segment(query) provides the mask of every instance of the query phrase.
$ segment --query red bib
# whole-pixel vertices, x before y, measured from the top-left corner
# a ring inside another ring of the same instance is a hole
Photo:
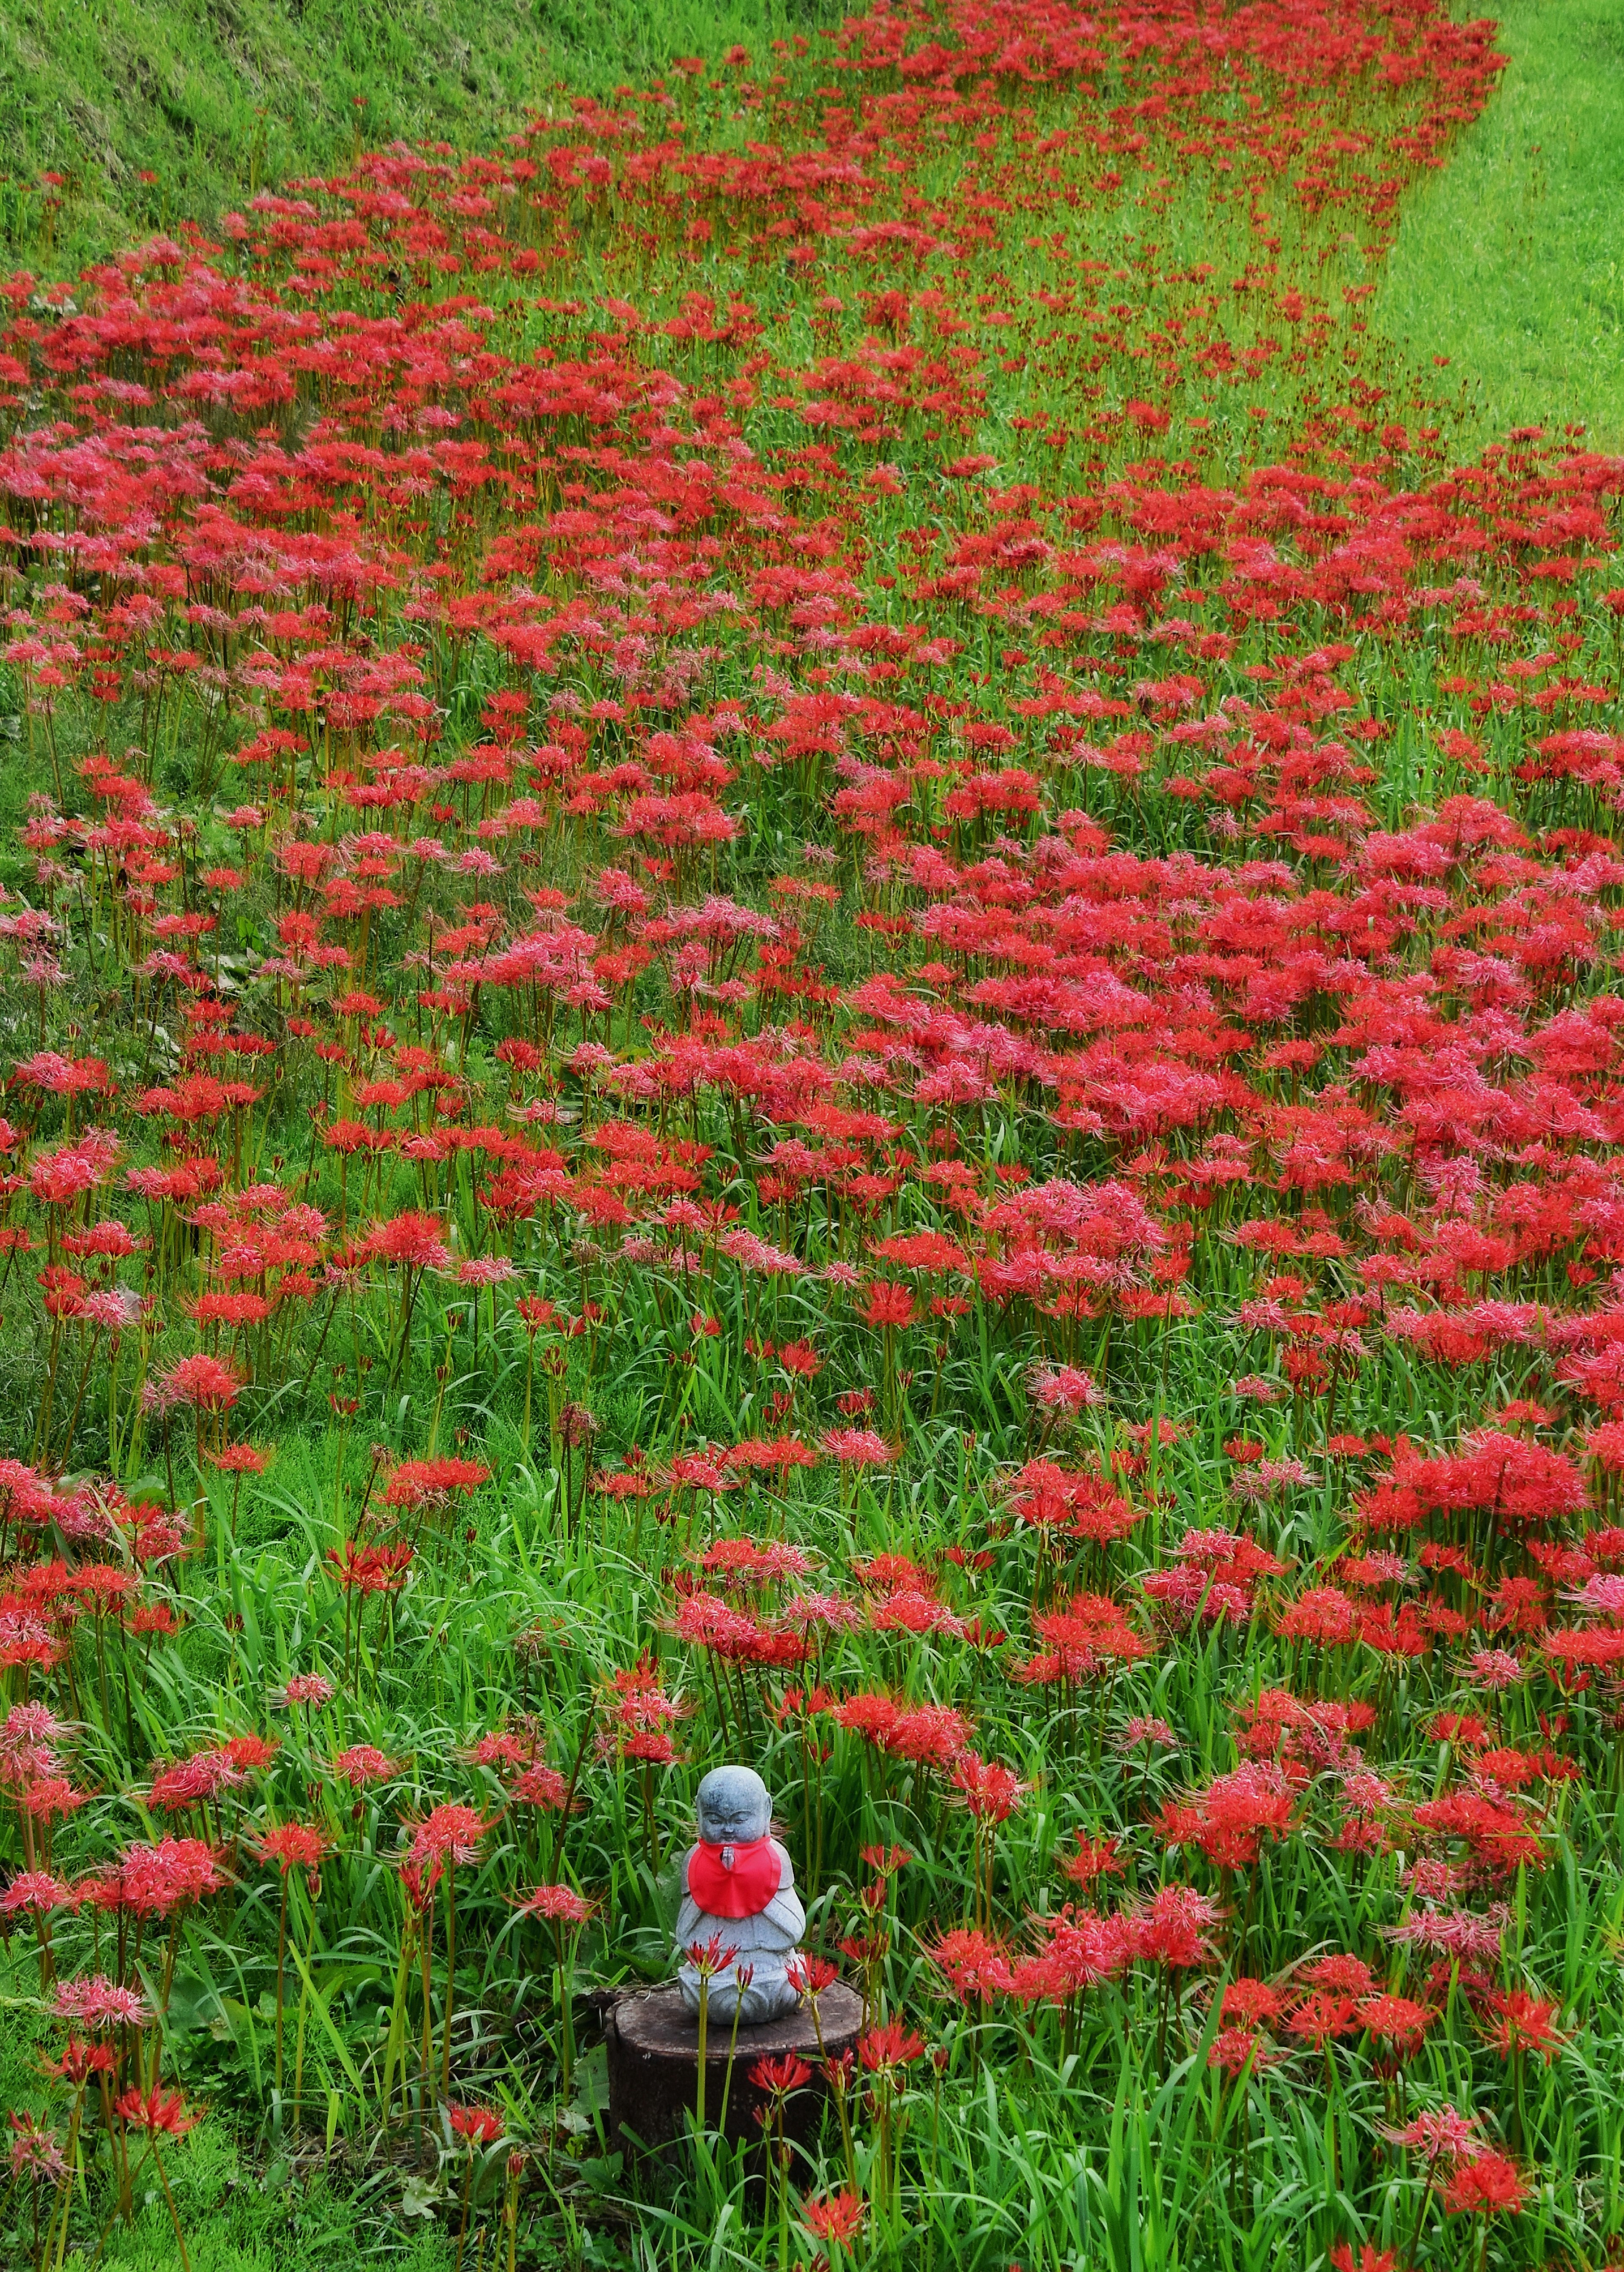
[[[779,1891],[783,1868],[770,1835],[737,1845],[720,1845],[700,1842],[687,1865],[687,1891],[704,1914],[733,1919],[740,1919],[762,1913]]]

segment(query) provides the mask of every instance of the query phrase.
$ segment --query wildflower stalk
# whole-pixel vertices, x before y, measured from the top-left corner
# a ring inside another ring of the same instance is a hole
[[[153,2156],[174,2229],[183,2272],[191,2272],[190,2261],[181,2222],[155,2134],[151,2141]]]
[[[697,2062],[695,2120],[696,2136],[702,2138],[706,2128],[707,2066],[709,1996],[709,1975],[702,1969],[700,1973],[697,2021]]]

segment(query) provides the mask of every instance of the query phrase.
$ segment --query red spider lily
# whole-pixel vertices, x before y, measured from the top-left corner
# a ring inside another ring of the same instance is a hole
[[[805,2087],[812,2078],[812,2068],[793,2053],[779,2059],[766,2058],[754,2062],[749,2071],[749,2079],[753,2087],[775,2099],[782,2100]]]
[[[383,1493],[385,1505],[407,1510],[448,1504],[455,1494],[472,1492],[489,1478],[490,1471],[483,1462],[455,1458],[403,1461],[394,1469]]]
[[[787,1969],[791,1984],[804,1999],[814,2003],[818,1994],[838,1980],[838,1969],[832,1962],[802,1951],[791,1962]]]
[[[894,2022],[871,2027],[858,2038],[857,2052],[859,2062],[866,2073],[881,2077],[894,2077],[924,2053],[924,2040],[898,2022]]]
[[[118,2052],[110,2044],[90,2044],[71,2035],[67,2046],[57,2060],[49,2066],[48,2071],[79,2087],[86,2085],[92,2077],[111,2077],[120,2063]]]
[[[119,2120],[144,2129],[150,2135],[183,2136],[203,2119],[199,2111],[187,2111],[182,2093],[164,2095],[155,2087],[145,2094],[134,2087],[117,2097],[113,2111]]]
[[[490,2144],[505,2134],[505,2119],[499,2111],[490,2108],[451,2104],[445,2111],[452,2134],[475,2146]]]
[[[1413,2056],[1436,2016],[1434,2010],[1409,1998],[1392,1993],[1382,1993],[1362,1998],[1356,2007],[1355,2016],[1374,2042],[1393,2045],[1394,2055],[1401,2059]]]
[[[177,1360],[153,1386],[153,1404],[159,1409],[181,1404],[191,1406],[199,1413],[226,1413],[236,1403],[242,1382],[230,1365],[212,1356],[200,1353]]]
[[[1230,1982],[1224,1988],[1220,2007],[1223,2021],[1251,2027],[1276,2024],[1284,2012],[1286,2000],[1283,1992],[1265,1981],[1243,1977]]]
[[[475,1809],[458,1802],[446,1802],[436,1806],[414,1827],[410,1851],[413,1860],[432,1862],[453,1868],[475,1860],[480,1842],[492,1826],[489,1820],[482,1819]]]
[[[982,1932],[967,1929],[946,1933],[931,1951],[955,1993],[964,2003],[989,2004],[994,1997],[1009,1993],[1014,1978],[1007,1953]]]
[[[1523,1989],[1494,1992],[1488,2000],[1493,2017],[1486,2029],[1487,2039],[1503,2058],[1512,2059],[1532,2050],[1549,2064],[1569,2039],[1553,2024],[1561,2007],[1557,2001],[1540,1999]]]
[[[1060,1865],[1064,1874],[1078,1885],[1086,1888],[1096,1883],[1102,1877],[1122,1874],[1126,1865],[1120,1853],[1120,1842],[1118,1838],[1096,1839],[1085,1833],[1079,1835],[1078,1850]]]
[[[1522,2209],[1525,2190],[1523,2177],[1515,2164],[1498,2154],[1485,2152],[1458,2164],[1443,2190],[1444,2206],[1448,2214],[1517,2215]]]
[[[388,1780],[398,1772],[399,1764],[375,1746],[361,1744],[348,1748],[333,1760],[333,1772],[358,1791],[371,1782]]]
[[[169,1918],[178,1909],[220,1891],[226,1882],[216,1851],[204,1841],[192,1838],[166,1838],[152,1844],[128,1846],[115,1865],[91,1879],[84,1897],[97,1909],[116,1912],[122,1910],[138,1917]]]
[[[1219,1776],[1190,1803],[1168,1802],[1156,1827],[1169,1842],[1198,1844],[1207,1858],[1220,1866],[1237,1870],[1256,1861],[1262,1836],[1281,1837],[1288,1835],[1296,1796],[1281,1770],[1271,1764],[1246,1762],[1229,1775]]]
[[[734,1945],[724,1943],[720,1933],[710,1935],[707,1939],[689,1944],[685,1952],[685,1961],[692,1966],[703,1984],[730,1969],[738,1952]]]
[[[141,1992],[109,1980],[105,1976],[96,1975],[57,1983],[54,1994],[53,2009],[56,2015],[99,2033],[116,2028],[139,2029],[150,2023],[152,2012]]]
[[[849,2247],[859,2233],[867,2213],[867,2203],[856,2192],[847,2192],[812,2198],[802,2203],[800,2216],[810,2233],[817,2239]]]
[[[296,1822],[287,1822],[271,1827],[260,1834],[256,1844],[262,1859],[275,1863],[284,1878],[294,1869],[303,1868],[314,1884],[320,1859],[330,1848],[332,1842],[317,1826]]]
[[[327,1549],[326,1558],[335,1566],[341,1583],[346,1589],[364,1595],[395,1592],[403,1584],[415,1556],[415,1550],[402,1543],[363,1547],[351,1541],[344,1549]]]
[[[596,1905],[569,1887],[561,1885],[543,1885],[526,1895],[519,1905],[520,1914],[541,1917],[551,1922],[576,1924],[585,1922],[595,1911]]]
[[[1217,2031],[1208,2051],[1207,2064],[1233,2079],[1255,2073],[1270,2063],[1274,2055],[1257,2030],[1242,2026],[1224,2026]]]
[[[66,2167],[55,2129],[41,2128],[33,2113],[12,2111],[8,2117],[13,2134],[9,2157],[13,2176],[19,2178],[26,2172],[37,2179],[43,2176],[55,2183],[63,2178]]]
[[[1018,1805],[1027,1787],[1022,1783],[1012,1770],[998,1762],[983,1761],[974,1751],[964,1750],[954,1761],[948,1778],[979,1825],[989,1826],[1007,1820]]]
[[[323,1674],[294,1674],[273,1696],[272,1700],[288,1708],[301,1706],[320,1708],[332,1700],[336,1692],[333,1684]]]

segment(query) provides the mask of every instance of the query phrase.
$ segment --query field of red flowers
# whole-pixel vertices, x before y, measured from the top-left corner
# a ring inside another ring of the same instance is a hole
[[[228,2133],[280,2198],[319,2186],[366,2206],[368,2262],[1085,2268],[1602,2266],[1623,2233],[1624,1195],[1620,459],[1534,430],[1462,462],[1439,385],[1384,349],[1361,313],[1406,188],[1493,96],[1494,33],[1414,0],[1165,0],[1087,17],[1059,0],[905,4],[555,116],[484,158],[395,146],[61,285],[0,283],[0,794],[7,798],[0,1203],[0,1781],[12,2111],[8,2261],[249,2264],[206,2184],[206,2140]],[[602,1992],[662,1975],[698,1775],[735,1757],[767,1775],[807,1902],[812,1956],[862,1988],[867,2023],[810,2156],[700,2134],[668,2168],[629,2167],[603,2133]]]

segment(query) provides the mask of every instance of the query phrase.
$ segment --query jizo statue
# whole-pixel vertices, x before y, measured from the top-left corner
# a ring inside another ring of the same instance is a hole
[[[687,2009],[699,2012],[702,1975],[689,1952],[705,1945],[732,1957],[710,1970],[707,2007],[711,2018],[730,2024],[737,2007],[741,2025],[760,2024],[791,2013],[800,1999],[790,1975],[805,1925],[805,1913],[794,1888],[793,1869],[786,1849],[771,1835],[771,1799],[762,1778],[748,1767],[729,1766],[712,1770],[700,1782],[697,1800],[699,1841],[687,1854],[675,1937],[682,1962],[677,1975]]]

